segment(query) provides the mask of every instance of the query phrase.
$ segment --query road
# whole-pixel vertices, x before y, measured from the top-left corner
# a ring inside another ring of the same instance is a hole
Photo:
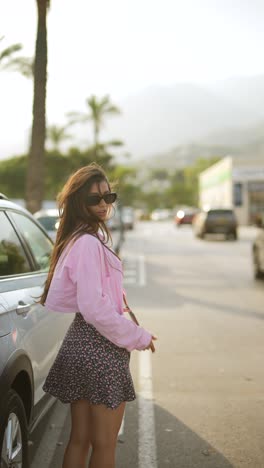
[[[130,304],[143,326],[157,334],[156,352],[153,356],[148,352],[132,352],[131,368],[138,396],[136,402],[128,403],[117,449],[117,468],[233,468],[264,468],[264,374],[263,370],[264,340],[264,282],[256,282],[253,278],[251,259],[251,244],[255,230],[241,227],[238,242],[224,240],[212,237],[205,240],[195,239],[189,227],[176,228],[169,222],[142,222],[137,225],[135,230],[127,233],[122,253],[125,271],[125,286]],[[68,408],[58,402],[31,437],[32,468],[59,468],[69,431],[70,424]]]

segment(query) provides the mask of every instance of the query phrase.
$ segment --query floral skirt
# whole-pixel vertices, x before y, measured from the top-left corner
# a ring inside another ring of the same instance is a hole
[[[126,349],[118,347],[106,338],[101,335],[94,327],[86,322],[80,313],[76,313],[75,317],[66,335],[53,365],[50,370],[43,387],[44,391],[56,397],[64,403],[70,403],[82,399],[86,399],[92,404],[103,404],[112,409],[117,408],[123,401],[131,401],[136,398],[134,387],[129,367],[130,354]]]

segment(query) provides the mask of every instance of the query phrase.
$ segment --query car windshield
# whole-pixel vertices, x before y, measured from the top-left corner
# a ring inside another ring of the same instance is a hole
[[[234,214],[232,210],[213,210],[208,212],[208,218],[212,219],[213,218],[218,218],[220,217],[228,219],[234,219]]]
[[[57,227],[56,225],[58,221],[58,217],[52,216],[44,216],[39,218],[38,219],[38,220],[43,227],[48,231],[55,231]]]

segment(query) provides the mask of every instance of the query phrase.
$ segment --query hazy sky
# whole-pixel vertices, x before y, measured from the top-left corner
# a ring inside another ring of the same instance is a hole
[[[84,99],[92,93],[100,95],[108,92],[114,101],[151,85],[167,85],[178,81],[207,82],[234,76],[264,74],[263,46],[264,42],[264,0],[52,0],[48,20],[49,74],[47,111],[49,123],[64,123],[64,112],[84,109]],[[25,149],[27,137],[26,130],[31,126],[32,84],[18,74],[2,72],[0,76],[1,84],[1,101],[0,123],[1,127],[0,158],[11,152]],[[33,55],[36,29],[36,0],[0,0],[0,36],[5,36],[5,41],[1,41],[1,48],[17,41],[24,45],[23,55]]]

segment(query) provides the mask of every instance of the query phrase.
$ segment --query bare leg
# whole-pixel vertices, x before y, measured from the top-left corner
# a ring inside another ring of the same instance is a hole
[[[115,452],[118,434],[121,425],[125,407],[125,403],[121,403],[117,409],[112,409],[108,408],[104,405],[91,405],[92,435],[91,433],[92,454],[89,465],[89,468],[115,468]]]
[[[71,406],[71,418],[72,422],[70,438],[65,452],[64,457],[62,468],[86,468],[90,444],[91,442],[91,413],[90,409],[91,407],[88,401],[83,399],[72,403]]]

